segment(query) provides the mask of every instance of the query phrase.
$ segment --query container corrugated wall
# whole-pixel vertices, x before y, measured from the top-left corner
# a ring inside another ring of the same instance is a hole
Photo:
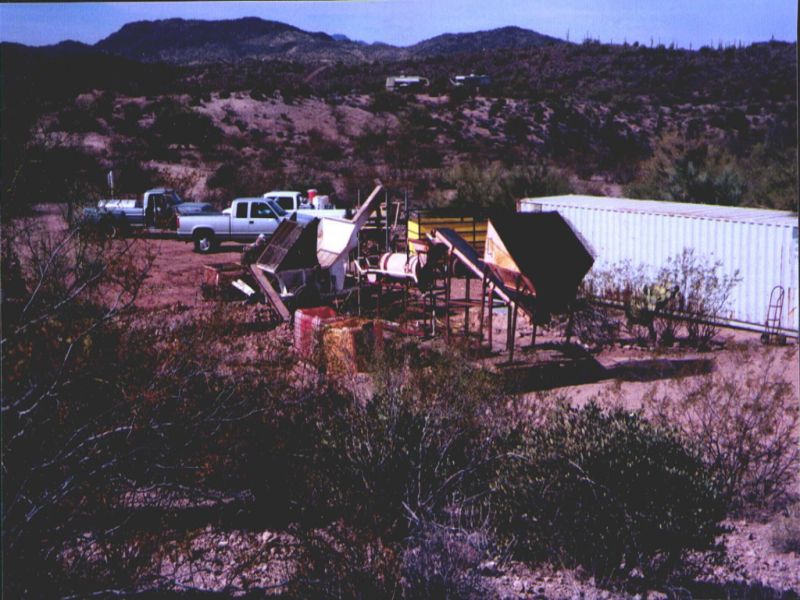
[[[692,248],[697,256],[721,262],[724,274],[731,275],[738,269],[741,280],[733,291],[727,307],[724,323],[756,330],[763,330],[772,290],[777,285],[783,286],[785,293],[781,323],[784,333],[796,335],[800,326],[798,308],[798,227],[793,225],[730,220],[673,214],[657,214],[571,205],[543,199],[526,199],[519,202],[520,212],[557,211],[569,220],[591,245],[596,253],[595,270],[607,269],[625,260],[656,270],[687,248]]]

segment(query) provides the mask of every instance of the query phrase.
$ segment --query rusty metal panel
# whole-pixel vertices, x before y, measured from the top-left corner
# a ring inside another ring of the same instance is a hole
[[[281,222],[256,263],[263,266],[268,272],[275,273],[282,270],[303,269],[313,268],[318,265],[317,254],[317,231],[319,220],[315,218],[308,223],[299,223],[293,220],[286,220]]]

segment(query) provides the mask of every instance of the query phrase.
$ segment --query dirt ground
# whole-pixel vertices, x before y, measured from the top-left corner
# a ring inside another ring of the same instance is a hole
[[[543,393],[564,395],[574,404],[583,404],[593,399],[631,409],[641,408],[643,398],[653,394],[679,393],[708,373],[734,378],[742,369],[742,356],[747,356],[748,366],[756,370],[766,369],[790,383],[795,398],[800,402],[800,362],[796,338],[784,346],[763,346],[758,333],[723,328],[718,335],[716,349],[708,352],[687,351],[680,348],[649,350],[630,344],[616,345],[593,354],[575,345],[566,350],[560,330],[538,330],[536,347],[530,347],[532,328],[523,318],[519,319],[515,361],[510,365],[505,351],[506,317],[505,309],[496,309],[493,321],[493,345],[491,354],[482,360],[484,365],[510,374],[518,384],[518,394],[522,402],[536,403]],[[227,244],[213,254],[205,256],[194,253],[191,244],[169,239],[142,239],[135,244],[137,251],[151,253],[153,261],[137,305],[142,311],[163,314],[188,315],[214,306],[217,301],[204,299],[201,290],[205,263],[239,262],[241,245]],[[800,554],[777,552],[769,542],[771,526],[770,519],[732,522],[732,531],[723,540],[728,548],[729,560],[725,566],[708,569],[702,577],[705,581],[764,586],[778,595],[765,597],[797,597],[800,592]],[[500,597],[527,598],[616,597],[566,572],[532,571],[518,565],[495,577]],[[41,207],[39,218],[51,232],[63,228],[62,212],[54,207]],[[449,343],[463,343],[458,333],[463,330],[464,316],[461,308],[452,318],[453,333]],[[470,316],[471,330],[476,331],[478,308],[472,308]],[[453,297],[463,297],[464,284],[457,282]],[[472,281],[471,294],[475,299],[480,293],[478,281]],[[260,318],[256,307],[251,307],[255,321]],[[252,353],[259,344],[249,344],[247,352]]]

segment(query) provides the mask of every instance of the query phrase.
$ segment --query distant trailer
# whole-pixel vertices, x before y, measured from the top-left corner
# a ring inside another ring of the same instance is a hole
[[[792,212],[698,204],[573,195],[527,198],[518,201],[518,212],[556,211],[569,220],[575,228],[592,246],[596,254],[593,271],[605,271],[627,260],[634,266],[642,265],[652,274],[686,249],[692,249],[697,257],[721,262],[722,273],[731,276],[738,270],[741,280],[734,288],[720,323],[763,332],[773,289],[777,286],[784,288],[784,300],[780,317],[782,333],[798,337],[798,216]]]
[[[472,88],[477,87],[484,87],[491,84],[491,79],[488,75],[482,74],[478,75],[473,73],[466,75],[456,75],[450,78],[450,84],[454,87],[468,87]]]
[[[391,76],[386,78],[386,90],[390,91],[403,90],[414,90],[423,88],[429,86],[429,79],[419,76],[414,76],[403,75],[399,76]]]

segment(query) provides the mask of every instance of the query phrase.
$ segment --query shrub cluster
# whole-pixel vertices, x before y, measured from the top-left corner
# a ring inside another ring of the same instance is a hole
[[[668,575],[679,563],[684,551],[709,549],[720,531],[719,524],[724,515],[724,505],[712,479],[695,453],[685,446],[677,435],[669,430],[649,424],[640,414],[620,411],[605,413],[596,405],[591,404],[583,409],[562,409],[554,413],[543,428],[527,432],[519,440],[518,446],[498,468],[493,505],[499,535],[515,545],[517,556],[537,560],[556,560],[571,566],[581,565],[591,574],[603,580],[626,575],[637,569],[649,577]]]
[[[723,272],[721,261],[713,262],[697,256],[692,249],[686,249],[681,253],[672,257],[654,275],[641,265],[635,266],[629,261],[625,261],[605,271],[594,271],[584,284],[583,293],[588,300],[600,298],[623,304],[628,331],[641,343],[672,345],[683,333],[687,345],[701,349],[709,349],[719,329],[719,319],[724,315],[731,293],[740,280],[738,271],[731,275]],[[616,328],[603,328],[611,335]],[[587,319],[582,312],[580,318]],[[596,316],[589,321],[597,321]]]

